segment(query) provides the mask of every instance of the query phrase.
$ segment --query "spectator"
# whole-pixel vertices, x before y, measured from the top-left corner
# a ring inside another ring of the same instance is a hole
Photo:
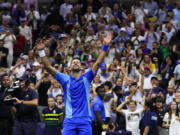
[[[66,18],[68,13],[70,12],[73,7],[70,3],[70,0],[65,0],[65,1],[60,7],[60,9],[59,14],[65,19]]]
[[[84,17],[85,17],[86,21],[89,22],[92,20],[96,20],[96,14],[92,12],[92,6],[88,6],[87,11],[87,12]]]
[[[45,125],[46,125],[44,130],[43,135],[49,135],[54,134],[54,135],[56,134],[61,135],[61,132],[60,125],[62,122],[63,117],[63,113],[61,109],[58,108],[55,104],[55,99],[52,97],[48,97],[48,107],[47,107],[43,109],[42,114],[45,120]]]
[[[165,114],[163,121],[163,127],[168,128],[169,130],[169,135],[177,135],[179,134],[179,130],[178,129],[180,125],[179,118],[179,112],[177,103],[174,101],[172,101],[170,107],[170,111]]]
[[[1,80],[0,95],[0,105],[1,109],[0,114],[0,134],[4,135],[8,134],[12,134],[13,120],[13,114],[12,116],[10,107],[5,104],[4,99],[7,94],[5,91],[5,90],[11,86],[11,81],[9,76],[7,75],[9,74],[5,74],[1,75]]]
[[[19,28],[20,32],[20,35],[24,36],[26,40],[25,49],[25,53],[29,52],[27,51],[31,49],[32,49],[32,32],[31,28],[27,25],[26,25],[25,21],[26,23],[26,19],[24,18],[20,18],[20,24]]]
[[[35,61],[33,64],[33,71],[36,76],[37,80],[40,80],[42,76],[41,77],[42,69],[41,70],[40,66],[39,62]]]
[[[145,101],[145,111],[144,115],[141,120],[140,122],[140,126],[141,134],[152,135],[150,134],[158,135],[158,130],[157,125],[158,127],[158,123],[157,119],[158,121],[157,115],[154,111],[154,110],[153,106],[152,101],[148,100],[150,101]]]
[[[175,94],[174,86],[170,85],[167,87],[166,103],[166,105],[170,105],[174,98]]]
[[[15,63],[18,57],[23,53],[24,53],[26,43],[26,39],[25,36],[21,35],[20,36],[20,31],[18,27],[17,29],[15,29],[16,43],[14,45],[13,50],[14,54],[13,63]]]
[[[62,94],[62,89],[61,91],[60,84],[55,80],[54,80],[51,85],[48,91],[47,92],[48,96],[53,96],[51,97],[56,98],[56,96]]]
[[[102,63],[101,66],[101,73],[98,75],[100,75],[100,79],[102,82],[109,81],[110,77],[110,73],[107,72],[106,69],[107,71],[107,67],[106,63]]]
[[[105,91],[104,87],[102,84],[100,87],[99,85],[96,89],[96,91],[97,95],[93,101],[92,106],[92,111],[93,127],[93,134],[100,135],[101,135],[101,132],[106,129],[107,129],[107,125],[105,125],[105,109],[103,99],[104,99]]]
[[[14,26],[18,26],[20,23],[20,18],[25,18],[26,14],[24,9],[23,4],[21,0],[17,0],[17,1],[13,8],[12,9],[12,15],[13,19],[12,17],[12,22]]]
[[[2,34],[0,37],[0,40],[1,38],[4,42],[4,46],[6,49],[7,47],[9,51],[8,52],[7,60],[8,66],[9,67],[11,67],[13,62],[13,46],[16,41],[16,38],[14,34],[12,33],[11,32],[9,28],[8,28],[5,33],[6,34]]]
[[[179,0],[176,0],[177,8],[173,9],[174,15],[174,19],[178,21],[180,24],[180,19],[179,14],[180,16],[180,10],[179,12],[180,8],[180,4]]]
[[[57,95],[56,98],[56,103],[58,108],[62,110],[64,110],[64,96],[62,95]]]
[[[108,81],[107,80],[104,84],[105,92],[104,103],[105,109],[106,119],[106,123],[109,123],[111,119],[111,107],[115,99],[113,98],[112,87],[112,83]]]
[[[162,130],[163,126],[163,119],[166,111],[164,106],[164,102],[162,98],[161,97],[157,97],[155,102],[155,106],[156,112],[158,119],[158,125],[159,135],[161,133],[163,129]]]
[[[7,62],[8,50],[9,52],[8,48],[5,48],[4,45],[4,41],[2,40],[0,40],[0,67],[8,67]]]
[[[31,26],[33,31],[34,37],[33,37],[35,41],[37,39],[38,35],[37,36],[38,30],[37,32],[38,28],[38,21],[40,20],[40,16],[38,11],[34,9],[36,8],[35,7],[32,3],[32,5],[30,5],[30,9],[27,14],[27,19]]]
[[[38,117],[37,107],[38,103],[38,97],[37,93],[33,90],[29,88],[29,81],[26,75],[23,75],[23,76],[19,78],[21,87],[21,92],[22,92],[19,98],[12,98],[16,101],[16,105],[13,108],[14,112],[16,109],[15,116],[15,122],[13,131],[13,135],[25,134],[26,135],[36,135],[36,133]]]
[[[151,17],[155,16],[157,14],[158,8],[157,2],[156,2],[153,0],[146,0],[144,3],[144,8],[148,10],[148,16]]]
[[[116,110],[120,113],[121,113],[125,116],[126,120],[126,129],[127,131],[131,131],[132,133],[132,135],[139,135],[140,133],[139,126],[143,111],[144,111],[143,108],[142,108],[138,110],[136,108],[136,102],[134,101],[130,101],[130,97],[126,99],[122,104],[118,106]],[[125,104],[129,103],[127,104],[129,104],[129,110],[126,110],[122,109]]]

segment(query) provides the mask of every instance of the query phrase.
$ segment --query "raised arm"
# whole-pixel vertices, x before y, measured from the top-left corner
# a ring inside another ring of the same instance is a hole
[[[52,67],[48,58],[45,53],[45,44],[41,41],[37,43],[36,48],[38,52],[40,57],[41,57],[42,62],[43,62],[45,67],[49,73],[50,73],[55,77],[57,73],[56,69],[53,67]]]
[[[116,109],[117,112],[122,113],[122,109],[124,106],[126,104],[130,101],[128,97],[123,103],[119,105]]]
[[[107,37],[104,38],[104,43],[105,43],[101,52],[99,56],[98,55],[98,59],[97,59],[95,64],[93,65],[92,70],[94,74],[96,74],[100,64],[101,64],[105,56],[107,51],[108,51],[109,45],[112,40],[113,36],[113,32],[109,32]]]

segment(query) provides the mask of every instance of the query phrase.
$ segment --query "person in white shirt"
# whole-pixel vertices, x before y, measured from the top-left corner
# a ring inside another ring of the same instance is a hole
[[[173,100],[175,97],[175,93],[174,86],[170,85],[167,87],[166,103],[166,105],[170,105]]]
[[[126,129],[127,131],[131,131],[132,133],[132,135],[140,135],[140,131],[139,127],[140,121],[141,120],[144,109],[143,108],[139,109],[136,109],[137,104],[136,101],[132,101],[132,99],[130,102],[131,96],[129,96],[125,101],[116,108],[116,111],[123,114],[125,116],[126,124]],[[129,105],[129,109],[127,110],[122,109],[124,105],[128,103],[129,101],[128,107]]]
[[[59,14],[65,19],[66,18],[68,13],[70,12],[73,7],[70,3],[70,1],[69,0],[65,0],[65,4],[64,2],[60,7],[60,9]]]
[[[53,96],[51,97],[55,98],[59,95],[63,95],[63,92],[61,90],[60,85],[55,79],[54,81],[53,79],[52,84],[47,92],[48,97],[49,96]]]
[[[33,64],[33,72],[35,73],[37,80],[40,80],[41,78],[42,68],[41,70],[39,62],[35,61]]]
[[[88,22],[92,20],[96,20],[96,14],[92,12],[92,6],[88,6],[87,11],[87,12],[84,17],[85,17],[86,21]]]
[[[33,30],[37,30],[38,25],[37,27],[38,23],[39,18],[40,20],[40,15],[38,11],[35,10],[35,6],[34,5],[30,5],[30,10],[28,11],[27,12],[28,23],[29,22],[31,21],[32,22],[32,26]]]
[[[4,40],[4,46],[6,49],[7,47],[9,51],[8,54],[7,59],[8,67],[11,67],[13,62],[13,48],[15,41],[16,43],[16,39],[15,35],[11,33],[10,29],[7,29],[5,33],[0,35],[0,39]]]
[[[144,24],[142,23],[144,23],[144,18],[148,12],[148,10],[143,8],[143,4],[139,3],[139,5],[138,3],[136,8],[135,6],[135,9],[133,13],[134,14],[136,19],[136,23]]]
[[[174,75],[175,81],[180,80],[180,61],[179,59],[176,63],[178,64],[176,65],[173,73],[174,73]]]
[[[23,64],[23,60],[20,58],[18,58],[16,62],[16,65],[11,68],[12,72],[14,73],[16,78],[19,78],[24,75],[24,74],[26,70],[26,69]]]
[[[21,23],[19,27],[20,33],[21,35],[25,36],[27,42],[25,46],[25,52],[28,52],[32,47],[32,31],[30,27],[26,25],[25,21],[26,23],[26,19],[24,18],[20,18]]]
[[[180,129],[179,131],[180,123],[180,114],[178,109],[178,105],[176,101],[173,101],[171,102],[170,111],[165,114],[163,121],[163,127],[168,128],[169,130],[169,135],[180,135]]]

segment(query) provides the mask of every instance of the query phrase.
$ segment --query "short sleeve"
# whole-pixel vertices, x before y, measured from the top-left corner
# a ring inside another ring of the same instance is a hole
[[[56,79],[62,86],[69,78],[70,77],[62,73],[58,72],[57,71],[56,77]]]
[[[62,109],[57,108],[57,113],[59,116],[63,115],[63,113]]]
[[[174,74],[177,74],[177,68],[178,70],[177,65],[174,70]]]
[[[150,126],[151,124],[151,117],[152,117],[150,113],[146,113],[144,117],[144,125],[146,126]]]
[[[34,99],[38,99],[38,95],[36,91],[34,90],[33,89],[31,93],[32,99],[33,100]]]
[[[94,105],[94,111],[101,111],[101,105],[97,103],[97,104]]]
[[[46,113],[45,109],[46,109],[45,107],[42,111],[42,116],[44,117]]]
[[[142,116],[143,112],[144,112],[144,108],[140,108],[142,109],[138,109],[138,113]]]
[[[163,123],[164,122],[168,123],[169,114],[167,113],[166,113],[163,119]]]
[[[124,116],[127,115],[128,110],[122,109],[122,113]]]
[[[90,83],[91,83],[95,76],[95,75],[92,70],[93,69],[90,70],[83,75],[87,78],[87,81],[88,79]]]

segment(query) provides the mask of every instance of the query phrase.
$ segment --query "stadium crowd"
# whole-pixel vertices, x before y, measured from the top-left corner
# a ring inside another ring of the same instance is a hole
[[[54,135],[61,134],[63,119],[65,108],[63,88],[47,69],[38,54],[36,46],[40,41],[46,45],[45,52],[49,59],[51,65],[58,71],[65,74],[70,75],[70,66],[74,57],[80,59],[82,68],[80,72],[87,73],[92,68],[101,52],[104,43],[104,39],[108,34],[109,30],[113,32],[113,38],[108,51],[90,87],[90,103],[92,115],[92,123],[93,135],[98,135],[102,134],[113,135],[180,135],[180,99],[180,0],[137,0],[128,2],[120,0],[54,0],[48,5],[42,6],[37,4],[37,1],[17,0],[14,4],[5,0],[0,5],[0,76],[1,80],[0,93],[0,135],[33,135],[37,134]],[[15,87],[13,87],[15,83],[28,91],[20,93],[21,96],[13,97],[18,94],[15,92],[9,92],[11,88],[16,91]],[[14,99],[13,106],[6,103],[7,98]],[[7,97],[7,93],[11,95],[12,97]],[[37,128],[36,123],[40,123]],[[44,127],[42,123],[46,123]]]

